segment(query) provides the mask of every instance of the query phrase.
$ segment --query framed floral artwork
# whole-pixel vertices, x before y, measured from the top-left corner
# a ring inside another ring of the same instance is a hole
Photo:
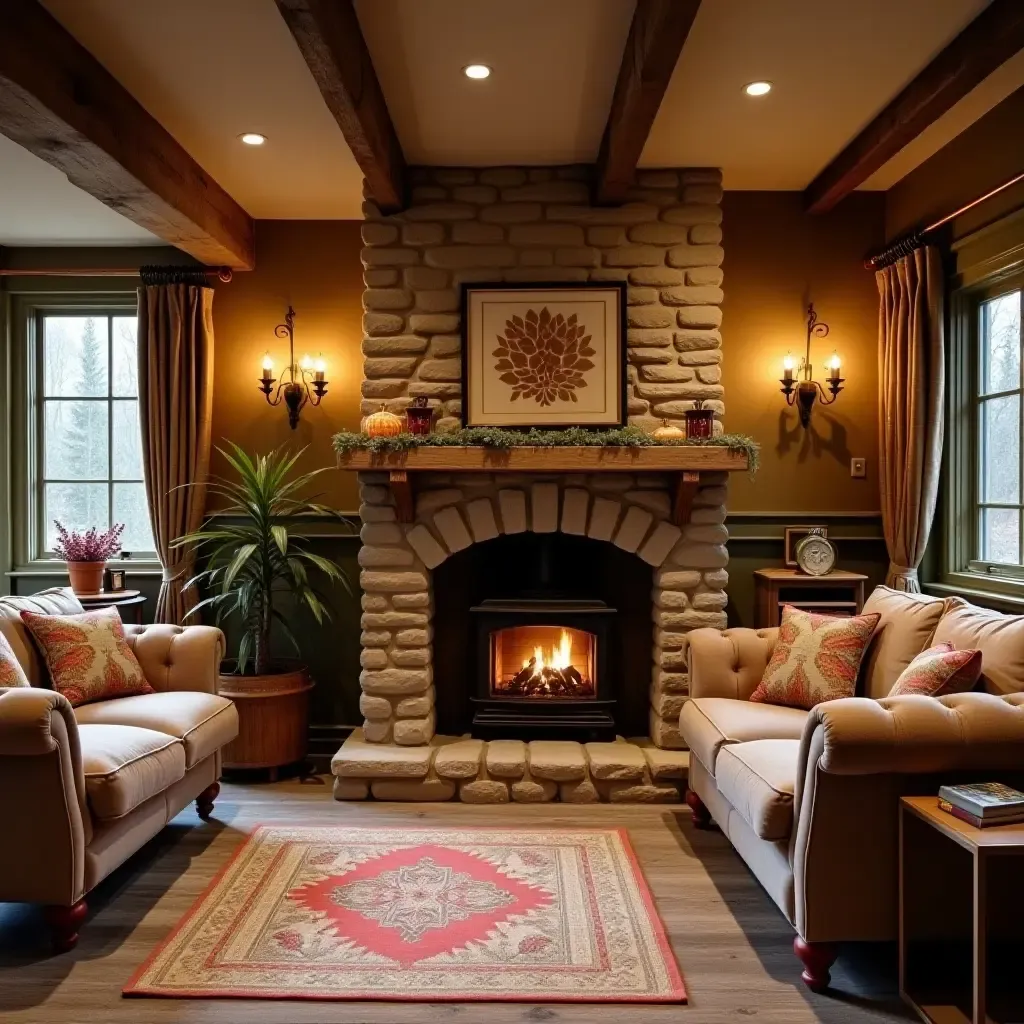
[[[532,428],[578,426],[598,428],[621,426],[626,422],[625,319],[626,291],[625,283],[601,282],[584,284],[464,284],[462,294],[463,425],[470,427]]]

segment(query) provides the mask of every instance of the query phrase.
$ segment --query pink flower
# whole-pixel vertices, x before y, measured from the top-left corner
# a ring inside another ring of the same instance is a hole
[[[105,561],[118,553],[121,549],[121,539],[124,529],[124,524],[116,524],[100,534],[94,526],[84,533],[66,529],[60,521],[55,520],[58,540],[54,547],[55,555],[69,562],[94,562]]]

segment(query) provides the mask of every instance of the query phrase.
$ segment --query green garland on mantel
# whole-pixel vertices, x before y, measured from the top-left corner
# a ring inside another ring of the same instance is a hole
[[[750,436],[738,434],[723,434],[710,438],[658,439],[637,425],[605,430],[593,430],[577,427],[560,430],[516,430],[493,427],[465,428],[448,432],[419,435],[404,432],[396,435],[372,437],[364,432],[341,431],[333,437],[334,449],[340,454],[366,450],[376,454],[397,453],[420,447],[481,447],[501,450],[517,447],[673,447],[704,446],[721,447],[746,456],[750,473],[756,472],[759,464],[759,446]]]

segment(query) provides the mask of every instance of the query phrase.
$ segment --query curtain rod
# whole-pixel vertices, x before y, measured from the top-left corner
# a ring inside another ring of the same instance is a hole
[[[36,268],[8,268],[0,267],[0,277],[139,277],[143,268],[86,267],[82,268],[60,267]],[[197,272],[216,276],[222,283],[229,283],[233,278],[233,271],[229,267],[209,268],[191,268],[187,266],[160,269]]]
[[[925,237],[949,223],[965,213],[1024,180],[1024,171],[1009,179],[996,187],[923,228],[914,230],[888,246],[880,252],[866,259],[864,265],[866,269],[875,270],[892,264],[925,244]]]

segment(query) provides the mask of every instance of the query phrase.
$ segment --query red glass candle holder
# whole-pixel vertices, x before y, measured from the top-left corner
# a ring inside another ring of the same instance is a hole
[[[425,435],[431,433],[432,417],[432,410],[428,405],[428,398],[420,396],[414,399],[410,406],[406,410],[407,429],[410,434]]]
[[[712,438],[713,432],[714,411],[710,409],[693,409],[685,411],[686,429],[687,438]]]

